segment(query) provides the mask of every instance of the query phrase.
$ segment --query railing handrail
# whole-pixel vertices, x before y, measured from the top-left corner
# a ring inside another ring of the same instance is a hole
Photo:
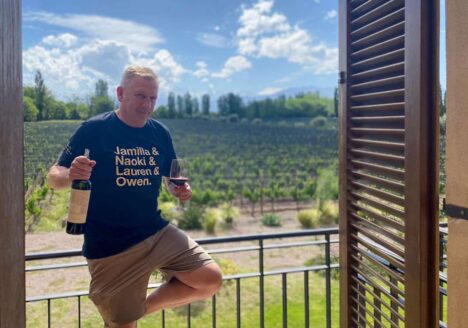
[[[199,238],[195,240],[198,244],[202,245],[223,243],[232,242],[259,241],[257,240],[275,239],[284,238],[301,237],[318,236],[339,234],[338,227],[331,228],[307,229],[287,232],[273,233],[259,234],[239,235],[231,236],[215,237]],[[54,259],[66,257],[71,257],[82,256],[82,249],[74,249],[72,250],[63,250],[48,252],[27,253],[25,256],[25,261],[41,260],[48,259]]]

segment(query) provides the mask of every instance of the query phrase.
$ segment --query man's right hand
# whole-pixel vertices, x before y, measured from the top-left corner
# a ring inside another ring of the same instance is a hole
[[[89,180],[90,176],[91,176],[92,168],[96,165],[96,161],[88,159],[87,157],[83,156],[77,156],[72,162],[69,169],[68,173],[68,177],[70,181],[77,180]]]

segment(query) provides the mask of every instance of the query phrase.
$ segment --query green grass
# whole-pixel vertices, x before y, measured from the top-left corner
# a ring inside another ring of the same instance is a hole
[[[245,328],[259,327],[259,278],[247,278],[241,280],[241,326]],[[265,327],[272,328],[282,327],[282,307],[281,276],[267,276],[265,280]],[[287,278],[288,286],[288,326],[293,328],[298,327],[304,327],[304,285],[303,274],[289,274]],[[325,283],[324,278],[314,273],[309,273],[310,327],[318,328],[326,327],[326,314]],[[226,281],[217,296],[216,305],[217,310],[216,315],[217,327],[224,328],[237,327],[236,310],[236,286],[235,281]],[[51,301],[52,327],[77,327],[77,298]],[[202,328],[211,327],[212,302],[209,300],[192,305],[191,328]],[[47,327],[47,301],[34,303],[27,303],[27,327],[35,328]],[[81,311],[82,315],[82,327],[93,328],[103,326],[97,311],[88,297],[82,297]],[[166,327],[178,328],[187,326],[187,307],[182,307],[177,309],[166,311]],[[338,303],[339,293],[338,280],[332,280],[331,289],[332,313],[332,327],[339,327]],[[153,328],[162,326],[161,313],[155,313],[139,321],[139,328]]]

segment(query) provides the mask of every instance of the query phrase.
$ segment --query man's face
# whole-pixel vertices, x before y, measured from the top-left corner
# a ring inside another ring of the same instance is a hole
[[[117,97],[120,102],[119,115],[122,120],[127,124],[133,127],[143,127],[154,110],[158,92],[158,87],[156,81],[146,78],[137,76],[126,82],[124,85],[117,88]]]

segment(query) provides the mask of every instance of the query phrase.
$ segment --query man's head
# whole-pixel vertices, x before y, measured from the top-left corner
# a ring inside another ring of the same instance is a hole
[[[117,98],[120,103],[120,106],[117,112],[120,119],[132,127],[143,127],[152,113],[154,109],[158,93],[158,77],[151,68],[132,65],[125,69],[121,82],[117,89]]]

